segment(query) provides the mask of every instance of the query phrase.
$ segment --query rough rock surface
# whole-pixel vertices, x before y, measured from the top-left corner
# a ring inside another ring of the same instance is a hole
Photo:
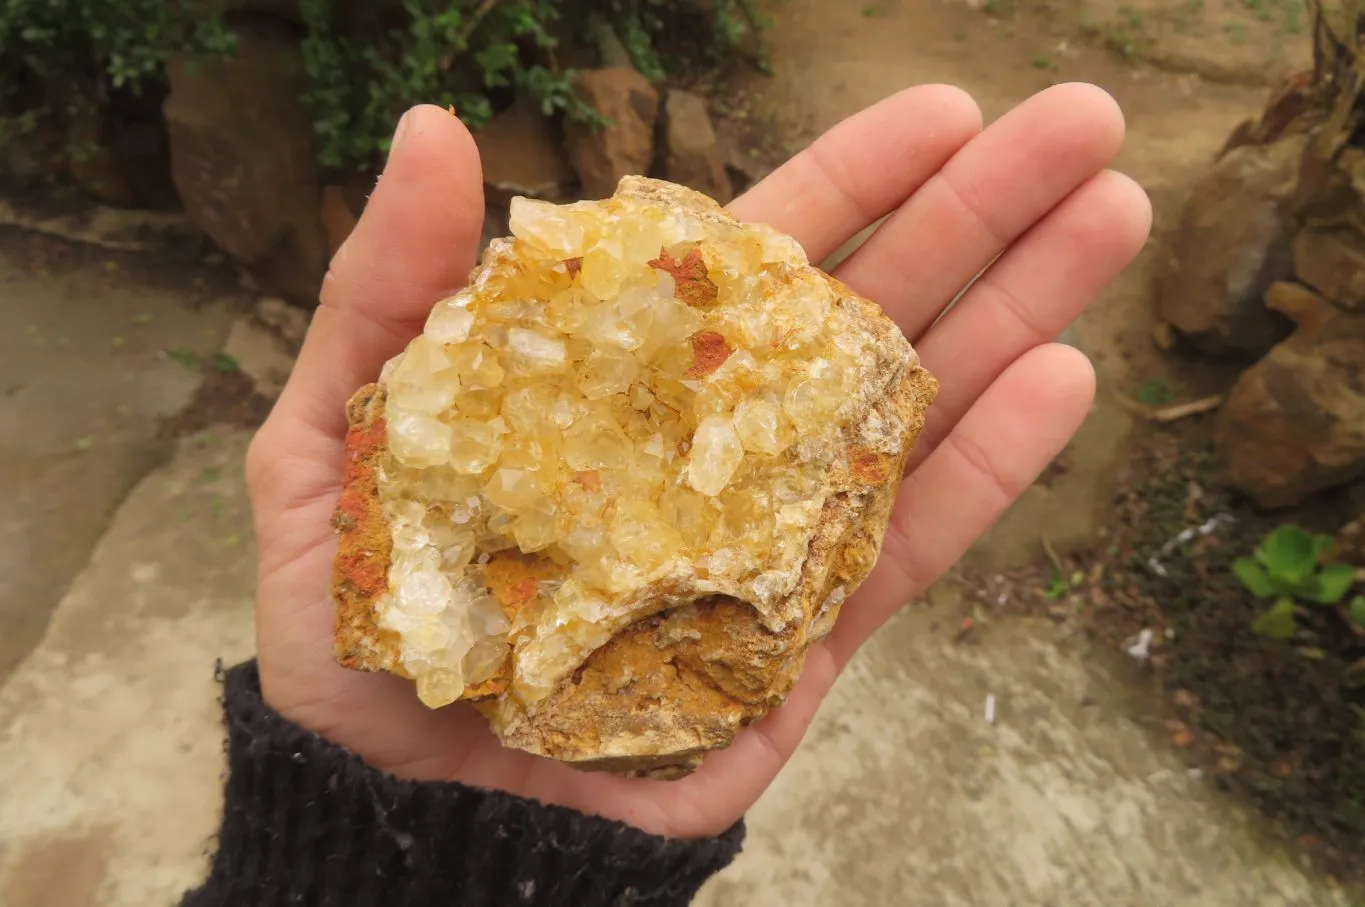
[[[1315,289],[1338,306],[1351,310],[1365,309],[1365,236],[1353,228],[1346,227],[1334,230],[1305,230],[1295,240],[1293,246],[1294,267],[1297,278]]]
[[[173,179],[189,217],[228,253],[244,263],[266,290],[306,305],[315,304],[326,263],[329,242],[320,219],[320,185],[309,115],[302,99],[308,83],[299,58],[297,37],[287,24],[261,15],[236,22],[237,52],[233,58],[175,59],[166,66],[171,91],[164,108],[170,138]]]
[[[1291,324],[1263,304],[1263,294],[1271,282],[1287,278],[1291,272],[1290,237],[1285,234],[1279,209],[1296,185],[1299,164],[1306,138],[1296,135],[1268,145],[1235,147],[1194,188],[1169,248],[1170,254],[1157,281],[1158,312],[1194,345],[1208,352],[1262,355],[1290,332]]]
[[[227,337],[222,351],[251,382],[257,392],[272,400],[279,396],[293,368],[295,356],[286,340],[269,327],[244,315],[235,322]]]
[[[292,351],[296,353],[301,346],[309,326],[309,316],[301,309],[275,297],[263,297],[258,299],[254,307],[254,313],[261,322],[273,329]]]
[[[717,145],[717,138],[704,99],[694,94],[679,90],[673,90],[667,93],[664,106],[665,162],[664,176],[670,181],[684,185],[706,194],[723,205],[733,198],[733,188]]]
[[[474,136],[480,155],[487,198],[490,203],[505,207],[515,195],[552,200],[560,200],[574,179],[574,171],[563,155],[553,122],[532,103],[523,101],[511,106],[478,131]]]
[[[1294,334],[1238,378],[1216,423],[1216,451],[1229,484],[1249,495],[1261,506],[1275,508],[1293,505],[1308,495],[1365,476],[1365,316],[1345,314],[1301,288],[1295,292],[1278,284],[1266,298],[1281,305],[1299,325]]]
[[[576,87],[584,101],[608,121],[609,125],[595,132],[589,126],[571,121],[566,124],[566,145],[571,160],[581,182],[581,194],[592,199],[610,196],[624,176],[647,173],[653,160],[655,127],[659,105],[658,93],[645,77],[629,67],[608,67],[581,73],[576,80]]]
[[[1345,563],[1356,565],[1365,564],[1365,517],[1360,517],[1342,526],[1335,536],[1336,550],[1336,556]]]
[[[627,177],[611,200],[559,206],[519,199],[512,212],[513,239],[494,242],[469,288],[435,306],[423,333],[350,403],[345,489],[334,519],[341,538],[334,571],[338,659],[350,667],[414,677],[418,695],[432,708],[460,699],[476,700],[505,744],[591,768],[677,775],[783,700],[799,674],[807,647],[824,635],[876,559],[902,469],[937,387],[900,331],[876,306],[809,265],[798,244],[762,225],[740,225],[706,197],[670,183]]]

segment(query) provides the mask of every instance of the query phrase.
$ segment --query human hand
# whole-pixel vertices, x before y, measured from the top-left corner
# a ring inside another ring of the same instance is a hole
[[[1109,96],[1089,85],[1061,85],[1034,96],[984,131],[975,102],[956,88],[929,85],[906,90],[843,122],[730,206],[743,221],[764,221],[798,239],[816,264],[882,215],[891,215],[834,275],[881,306],[903,329],[942,386],[908,467],[877,566],[841,614],[832,633],[808,653],[802,676],[785,705],[742,733],[686,779],[668,782],[587,773],[501,746],[481,716],[465,703],[428,711],[405,679],[345,670],[333,660],[330,570],[336,542],[329,522],[342,482],[346,399],[420,331],[431,305],[461,287],[473,265],[483,220],[482,180],[475,144],[458,120],[437,107],[416,107],[401,121],[386,169],[353,236],[335,256],[295,371],[248,454],[247,469],[259,548],[258,663],[265,700],[285,717],[359,754],[373,767],[415,780],[459,780],[627,822],[650,832],[678,837],[715,835],[743,816],[789,758],[840,670],[879,625],[949,568],[1065,446],[1087,413],[1094,394],[1094,371],[1081,352],[1050,342],[1141,249],[1150,228],[1150,206],[1140,186],[1107,169],[1123,138],[1123,117]],[[1003,254],[946,315],[943,310],[1002,250]]]

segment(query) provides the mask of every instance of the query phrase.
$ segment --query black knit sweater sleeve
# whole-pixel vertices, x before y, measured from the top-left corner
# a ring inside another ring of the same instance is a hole
[[[646,905],[687,905],[704,881],[732,861],[745,835],[741,821],[717,838],[686,842],[654,836],[632,827],[506,794],[453,783],[409,783],[369,768],[357,756],[286,720],[263,702],[254,661],[227,670],[223,689],[228,758],[223,817],[209,875],[204,886],[187,894],[182,907],[364,907],[452,907]]]

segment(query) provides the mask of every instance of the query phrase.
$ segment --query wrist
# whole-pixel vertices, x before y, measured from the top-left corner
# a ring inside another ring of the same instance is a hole
[[[224,684],[229,761],[223,824],[208,884],[186,902],[195,905],[278,902],[320,904],[364,901],[389,904],[572,905],[579,907],[617,903],[628,896],[639,905],[686,904],[707,878],[731,861],[741,845],[744,825],[737,823],[717,837],[690,842],[658,837],[623,824],[503,793],[459,784],[405,782],[365,765],[357,756],[286,720],[264,703],[253,663],[228,670]]]

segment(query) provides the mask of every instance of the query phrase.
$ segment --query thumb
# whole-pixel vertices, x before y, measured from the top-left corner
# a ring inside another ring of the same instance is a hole
[[[248,472],[259,523],[304,501],[314,501],[340,485],[346,400],[361,386],[377,377],[380,367],[416,334],[434,302],[464,285],[474,263],[484,216],[482,177],[477,149],[469,132],[457,118],[441,108],[425,104],[411,109],[400,121],[384,171],[360,221],[335,256],[323,284],[320,301],[295,368],[275,408],[253,444],[248,459]]]

